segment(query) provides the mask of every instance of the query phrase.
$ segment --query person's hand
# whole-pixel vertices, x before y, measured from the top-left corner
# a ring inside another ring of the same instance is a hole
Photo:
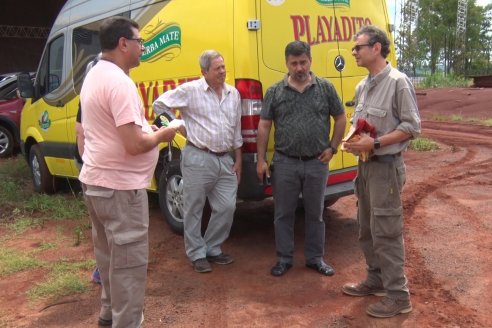
[[[159,134],[159,140],[162,142],[169,142],[173,140],[176,134],[177,128],[173,127],[161,127],[155,132]]]
[[[361,132],[360,137],[357,141],[343,142],[342,148],[346,151],[354,154],[358,154],[365,151],[367,152],[371,151],[374,147],[374,139],[367,134]]]
[[[263,183],[265,179],[266,178],[270,178],[270,173],[267,162],[264,160],[258,160],[257,165],[257,174],[259,181]]]
[[[236,174],[238,186],[240,184],[241,176],[242,167],[242,163],[236,161],[233,166],[232,171]]]
[[[327,148],[320,154],[318,158],[322,163],[327,164],[328,164],[330,160],[331,160],[333,156],[333,152],[331,148]]]
[[[155,132],[160,128],[154,124],[150,126],[152,127],[151,128],[153,132]]]

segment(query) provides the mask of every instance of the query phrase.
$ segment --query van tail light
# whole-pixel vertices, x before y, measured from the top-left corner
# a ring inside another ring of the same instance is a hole
[[[263,95],[261,83],[259,81],[250,79],[236,79],[236,89],[240,92],[242,110],[241,125],[243,141],[242,151],[245,153],[256,153],[257,149],[257,145],[256,143],[258,126],[260,118],[260,113],[262,106]]]

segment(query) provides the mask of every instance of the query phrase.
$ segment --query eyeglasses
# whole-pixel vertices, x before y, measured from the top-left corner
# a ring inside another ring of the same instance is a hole
[[[144,44],[145,40],[142,38],[125,38],[128,40],[132,40],[137,41],[142,47]]]
[[[360,45],[355,45],[352,49],[351,48],[352,52],[359,52],[361,48],[367,46],[367,47],[371,47],[374,45],[372,44],[358,44]]]

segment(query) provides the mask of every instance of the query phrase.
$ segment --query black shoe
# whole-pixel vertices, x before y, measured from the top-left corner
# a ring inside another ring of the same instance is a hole
[[[289,263],[277,262],[275,266],[271,268],[271,274],[274,276],[281,276],[287,272],[292,266],[293,265]]]
[[[226,265],[234,262],[234,259],[230,256],[226,254],[222,253],[216,256],[208,256],[206,257],[208,261],[215,263],[215,264]]]
[[[107,319],[99,318],[98,321],[98,325],[101,326],[112,326],[112,321],[110,318],[109,320]]]
[[[333,276],[335,273],[334,269],[328,264],[327,264],[322,261],[318,263],[306,263],[306,267],[313,269],[324,275],[329,276]]]

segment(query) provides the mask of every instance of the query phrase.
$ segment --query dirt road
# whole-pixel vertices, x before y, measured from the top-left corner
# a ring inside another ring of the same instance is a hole
[[[365,308],[371,303],[377,301],[377,297],[356,298],[343,295],[340,288],[346,282],[359,280],[364,277],[364,260],[357,243],[357,228],[355,218],[355,200],[353,196],[342,199],[326,211],[326,259],[337,269],[334,277],[325,277],[304,267],[303,248],[303,213],[299,211],[296,226],[296,249],[294,267],[284,277],[274,278],[268,272],[275,261],[272,203],[268,201],[257,204],[239,204],[230,239],[224,245],[224,251],[234,256],[236,263],[226,266],[213,266],[212,274],[196,274],[184,256],[182,237],[172,233],[160,215],[157,204],[153,205],[150,229],[151,239],[151,259],[146,296],[145,327],[491,327],[492,285],[490,256],[492,249],[492,128],[465,124],[424,121],[423,135],[440,143],[441,149],[431,152],[408,151],[404,156],[407,167],[407,183],[403,191],[407,261],[406,268],[414,309],[411,313],[388,319],[375,319],[365,315]],[[98,286],[94,285],[91,293],[67,298],[64,303],[39,311],[48,304],[28,305],[21,289],[17,289],[19,303],[13,308],[8,300],[1,296],[2,314],[14,319],[11,327],[95,327],[98,314]],[[429,117],[433,113],[449,113],[451,101],[446,102],[446,108],[441,108],[435,100],[441,95],[445,100],[461,92],[466,101],[471,100],[469,93],[481,103],[466,108],[490,108],[492,91],[460,91],[455,93],[445,90],[428,92],[418,98],[422,117]],[[20,273],[1,281],[0,288],[7,290],[22,280],[27,283],[29,278]],[[476,117],[471,109],[467,109],[467,115]],[[91,252],[88,244],[83,252]],[[453,103],[460,107],[463,101]]]

